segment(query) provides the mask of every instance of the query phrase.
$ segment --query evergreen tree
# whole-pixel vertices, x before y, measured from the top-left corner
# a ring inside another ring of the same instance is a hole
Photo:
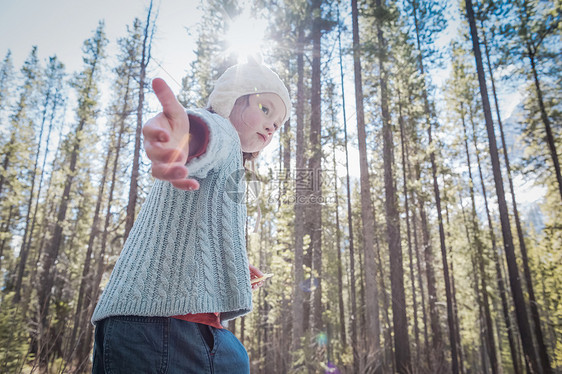
[[[388,52],[387,42],[382,29],[389,20],[391,14],[381,0],[376,0],[375,5],[375,23],[376,27],[379,67],[379,79],[382,126],[385,197],[386,236],[389,248],[391,286],[394,339],[394,359],[398,373],[407,373],[412,371],[408,333],[408,322],[406,316],[406,307],[404,285],[402,250],[400,232],[399,212],[397,206],[397,195],[394,172],[394,145],[389,107],[389,97],[387,67]]]
[[[530,328],[519,276],[515,258],[513,242],[505,198],[502,176],[500,169],[495,135],[491,115],[491,109],[489,104],[485,74],[483,67],[478,34],[477,32],[472,1],[466,0],[466,12],[469,23],[474,55],[476,63],[479,84],[488,135],[489,145],[499,209],[505,250],[508,265],[510,282],[515,306],[516,314],[522,341],[526,361],[534,372],[539,372],[541,367],[533,346],[532,334]],[[550,367],[543,367],[544,372],[550,372]]]
[[[142,44],[140,47],[140,58],[137,65],[138,71],[138,101],[136,111],[137,118],[136,127],[133,160],[133,164],[129,188],[126,220],[124,237],[127,238],[132,227],[136,216],[136,210],[138,195],[138,187],[140,160],[141,135],[143,122],[144,102],[144,97],[147,84],[146,79],[147,68],[151,59],[151,48],[155,27],[156,17],[152,18],[153,4],[151,0],[147,12],[147,17],[144,26],[144,30],[142,36]]]
[[[33,149],[36,143],[35,132],[35,126],[39,114],[38,107],[39,93],[41,89],[40,82],[40,73],[41,69],[37,54],[37,48],[33,47],[28,57],[21,68],[22,83],[18,88],[18,97],[11,111],[9,119],[9,134],[7,134],[5,142],[1,145],[0,194],[0,203],[2,207],[2,239],[0,251],[6,258],[5,248],[16,235],[21,224],[20,220],[25,214],[24,208],[30,198],[27,187],[31,183],[29,170],[33,169],[27,144]],[[17,262],[10,271],[8,284],[4,286],[8,292],[14,289],[17,278]],[[11,298],[14,303],[19,302],[19,294]]]
[[[92,38],[85,41],[84,46],[84,71],[75,77],[74,85],[78,91],[77,123],[68,140],[68,168],[60,205],[57,210],[57,215],[53,235],[41,259],[41,271],[39,275],[40,279],[38,285],[39,331],[39,348],[43,345],[45,349],[41,349],[38,354],[41,366],[46,365],[49,352],[44,343],[48,338],[46,334],[49,326],[49,308],[52,288],[55,280],[55,273],[54,268],[63,240],[63,230],[69,204],[69,198],[75,175],[78,159],[82,150],[83,141],[89,127],[95,124],[97,114],[98,78],[101,73],[102,63],[107,42],[104,30],[104,25],[101,21]]]
[[[5,57],[0,64],[0,125],[6,122],[5,116],[10,105],[11,98],[10,93],[13,85],[14,79],[14,70],[11,50],[8,50]]]
[[[41,96],[38,101],[41,101],[40,110],[39,125],[37,145],[31,177],[31,184],[29,197],[27,203],[24,232],[19,256],[18,271],[16,276],[14,302],[19,302],[21,298],[21,290],[23,278],[27,264],[27,260],[31,246],[36,221],[38,205],[40,196],[40,184],[36,195],[35,188],[38,173],[42,173],[38,169],[39,158],[42,152],[43,138],[45,127],[49,117],[53,117],[62,103],[61,91],[64,83],[64,66],[55,56],[50,58],[44,74],[44,81],[38,86],[42,89]],[[35,209],[31,209],[35,199]],[[48,144],[48,140],[44,144]]]
[[[352,0],[352,6],[354,77],[357,123],[357,132],[360,156],[361,210],[363,245],[363,250],[365,258],[365,265],[366,291],[368,295],[366,299],[365,312],[367,324],[365,328],[367,339],[366,353],[371,361],[377,362],[380,351],[379,297],[378,286],[376,282],[376,269],[374,247],[374,236],[375,231],[374,214],[372,209],[371,186],[367,156],[366,136],[364,115],[361,61],[361,52],[359,34],[359,15],[357,1]]]

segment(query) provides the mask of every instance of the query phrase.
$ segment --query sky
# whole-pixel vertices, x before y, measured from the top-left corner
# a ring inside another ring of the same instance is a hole
[[[55,54],[66,66],[68,72],[80,71],[82,67],[82,54],[81,49],[84,41],[92,36],[100,20],[105,20],[106,33],[110,41],[108,56],[115,56],[117,38],[126,36],[126,26],[132,24],[135,17],[145,20],[149,0],[98,0],[94,1],[72,0],[0,0],[0,56],[2,60],[10,48],[15,66],[17,70],[27,57],[33,45],[37,45],[39,57],[43,60]],[[193,37],[189,36],[186,28],[193,28],[199,20],[201,14],[197,7],[199,0],[155,0],[154,5],[159,8],[156,37],[153,43],[153,75],[167,78],[175,92],[180,88],[174,81],[181,82],[181,78],[185,75],[187,66],[193,58]]]
[[[116,42],[118,38],[126,35],[126,26],[132,24],[135,17],[145,20],[149,0],[99,0],[95,1],[73,0],[0,0],[0,56],[2,60],[10,48],[15,68],[19,69],[34,45],[38,46],[38,55],[42,61],[55,54],[66,66],[67,72],[76,72],[82,70],[82,46],[84,41],[92,36],[100,20],[104,20],[106,34],[110,41],[108,52],[109,58],[115,58],[117,51]],[[193,59],[197,24],[201,17],[201,12],[198,8],[200,0],[154,0],[154,7],[158,10],[157,27],[152,52],[152,62],[149,75],[149,79],[159,76],[166,80],[174,92],[179,93],[181,79],[186,75],[189,64]],[[346,96],[348,123],[351,139],[350,150],[350,164],[352,177],[359,177],[357,143],[354,135],[355,129],[354,118],[354,99],[351,84],[352,74],[348,73],[346,79],[350,81],[346,86]],[[507,118],[521,99],[520,94],[515,90],[502,97],[503,117]],[[447,44],[449,39],[456,34],[459,21],[450,16],[451,23],[439,43]],[[268,165],[274,168],[278,144],[273,143],[264,155]],[[446,68],[432,74],[433,83],[439,86],[443,83],[443,78],[450,74]],[[344,161],[344,155],[341,151],[337,158]],[[344,169],[339,169],[338,174],[343,175]]]

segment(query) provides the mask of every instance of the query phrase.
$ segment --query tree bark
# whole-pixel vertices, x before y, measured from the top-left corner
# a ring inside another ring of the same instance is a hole
[[[392,136],[390,113],[388,107],[387,78],[384,64],[386,60],[386,42],[383,35],[382,26],[382,19],[377,17],[376,27],[379,55],[379,74],[381,113],[383,124],[383,153],[385,196],[386,231],[389,248],[390,271],[394,338],[394,357],[396,364],[396,370],[400,373],[410,373],[412,369],[408,333],[408,323],[406,315],[406,307],[404,287],[403,263],[400,230],[399,216],[397,204],[396,188],[394,184],[393,165],[394,146]],[[376,0],[377,13],[381,13],[383,8],[381,0]]]
[[[105,41],[102,30],[100,25],[93,40],[91,61],[91,65],[87,69],[87,77],[85,90],[83,92],[84,97],[79,106],[79,114],[80,118],[72,138],[68,164],[68,171],[65,181],[52,238],[44,252],[41,261],[41,266],[42,270],[39,275],[39,288],[37,293],[39,314],[39,347],[45,338],[49,326],[48,315],[51,292],[54,283],[55,273],[55,263],[57,259],[59,251],[63,241],[63,226],[69,204],[70,194],[77,168],[79,153],[81,149],[84,128],[87,122],[87,115],[95,101],[92,102],[90,95],[94,94],[95,81],[94,76],[99,68],[102,56]],[[48,352],[41,350],[38,354],[39,361],[41,365],[46,364]]]
[[[354,236],[352,213],[349,162],[348,141],[347,122],[344,87],[344,75],[342,58],[341,37],[341,27],[338,27],[339,60],[342,94],[342,105],[344,128],[345,166],[346,164],[346,188],[347,212],[349,236],[349,279],[350,291],[349,289],[351,307],[350,316],[350,333],[351,347],[353,355],[353,372],[359,372],[359,364],[357,346],[357,322],[356,318],[357,314],[355,267],[355,259]]]
[[[541,367],[537,358],[533,345],[533,341],[522,290],[514,250],[513,241],[505,197],[503,184],[496,141],[488,96],[485,76],[480,49],[480,45],[476,27],[472,0],[465,0],[467,16],[469,22],[470,30],[478,77],[481,96],[489,142],[490,154],[491,158],[501,223],[505,250],[508,266],[510,282],[515,306],[516,314],[526,359],[529,365],[534,372],[541,372]]]
[[[424,84],[422,92],[427,129],[430,152],[430,158],[433,181],[433,188],[437,210],[439,231],[440,243],[444,275],[447,309],[447,318],[449,329],[449,338],[451,346],[452,368],[452,372],[455,374],[459,373],[458,353],[458,343],[456,339],[451,290],[447,257],[447,253],[441,206],[439,186],[437,179],[437,168],[435,158],[435,152],[433,151],[432,126],[431,120],[432,116],[430,108],[427,90]],[[417,8],[414,3],[413,9],[415,25],[417,45],[419,53],[418,58],[421,76],[424,77],[425,75],[418,22],[417,15]]]
[[[308,205],[311,222],[311,234],[310,232],[312,255],[312,264],[313,274],[311,274],[312,279],[316,279],[316,285],[312,292],[312,328],[315,333],[323,331],[322,308],[322,214],[322,188],[321,183],[322,179],[321,122],[322,124],[321,107],[321,39],[322,37],[321,0],[315,0],[312,4],[312,14],[318,15],[313,21],[312,33],[311,37],[312,41],[311,103],[311,121],[309,138],[312,153],[309,162],[309,170],[313,175],[313,180],[311,196],[313,198]]]
[[[520,249],[522,257],[525,280],[529,294],[530,309],[539,351],[541,363],[546,368],[550,368],[549,360],[543,336],[538,305],[535,295],[529,264],[523,229],[520,220],[514,188],[507,146],[503,129],[495,85],[495,81],[492,69],[486,35],[484,32],[483,37],[483,41],[494,101],[502,145],[512,202],[514,216]],[[547,132],[547,140],[555,168],[560,193],[562,198],[562,187],[560,175],[560,167],[558,163],[558,158],[549,120],[545,109],[535,64],[534,58],[530,57],[534,81],[541,111],[541,116]]]
[[[19,303],[21,298],[21,288],[27,262],[29,251],[29,244],[31,240],[32,230],[31,214],[35,191],[35,184],[37,175],[37,171],[45,122],[47,117],[47,111],[50,100],[51,91],[47,90],[44,102],[38,141],[36,154],[35,155],[34,166],[31,179],[31,183],[30,194],[27,206],[26,213],[24,233],[20,250],[20,260],[18,266],[18,271],[16,277],[16,281],[14,289],[15,295],[14,293],[13,303]],[[39,193],[37,196],[37,201],[39,198]]]
[[[410,216],[408,194],[407,178],[406,174],[407,168],[405,147],[406,149],[405,138],[404,119],[402,115],[402,104],[400,96],[400,92],[398,92],[399,112],[399,121],[401,145],[402,171],[404,202],[404,209],[406,217],[406,224],[410,277],[412,291],[413,307],[414,333],[416,349],[416,353],[414,357],[414,362],[419,362],[420,358],[420,347],[419,332],[417,310],[417,305],[415,281],[413,260],[412,241],[411,237]]]
[[[538,102],[541,115],[541,119],[545,127],[546,134],[546,138],[551,157],[555,171],[555,174],[561,199],[562,201],[562,179],[561,170],[554,137],[551,124],[545,106],[541,86],[536,67],[536,63],[534,54],[529,45],[528,48],[528,57],[531,65],[531,69]],[[540,346],[542,343],[543,347],[545,342],[539,343],[540,354],[542,363],[550,367],[546,353],[546,349]],[[542,339],[542,332],[540,332],[541,337]]]
[[[149,5],[143,37],[142,51],[140,64],[139,83],[139,93],[137,111],[137,124],[135,134],[135,141],[132,172],[131,175],[126,213],[124,239],[127,239],[136,217],[136,208],[138,196],[138,182],[139,176],[141,137],[143,121],[144,100],[146,81],[146,71],[150,61],[150,55],[152,39],[155,25],[155,19],[151,20],[152,7],[153,3],[152,0]]]
[[[294,207],[295,212],[294,227],[295,242],[294,261],[294,278],[293,301],[292,305],[293,323],[292,350],[295,351],[301,348],[301,339],[304,334],[303,314],[304,292],[302,288],[304,284],[303,253],[303,245],[304,227],[302,223],[304,219],[304,205],[298,203],[303,191],[299,186],[300,176],[298,174],[303,172],[305,164],[304,153],[305,153],[304,134],[304,27],[301,23],[298,28],[297,57],[297,94],[296,117],[296,166],[295,177],[296,181],[295,192],[297,202]]]
[[[472,138],[476,156],[480,180],[488,224],[488,229],[492,244],[493,257],[495,265],[497,283],[502,305],[502,310],[508,336],[512,360],[515,374],[521,373],[519,366],[519,358],[515,343],[517,336],[513,333],[516,327],[512,326],[507,297],[505,288],[505,284],[501,268],[500,259],[496,243],[496,238],[490,213],[486,189],[480,159],[474,122],[472,122],[473,137]]]
[[[493,374],[497,374],[500,370],[495,346],[496,346],[493,331],[492,320],[488,298],[486,273],[484,265],[484,255],[483,246],[477,214],[476,208],[474,188],[470,155],[468,144],[468,136],[464,116],[464,110],[462,102],[461,104],[461,113],[464,138],[465,151],[467,162],[469,178],[468,183],[472,209],[470,217],[470,225],[474,239],[474,243],[477,253],[477,262],[480,275],[482,301],[484,310],[485,324],[485,335],[487,339],[488,354],[489,354],[492,372]]]
[[[367,156],[366,137],[363,103],[363,90],[362,86],[361,55],[359,33],[357,0],[352,0],[353,46],[354,73],[356,110],[360,164],[361,212],[365,271],[365,287],[367,295],[365,308],[366,322],[367,354],[374,358],[379,357],[381,352],[380,341],[380,330],[378,296],[378,286],[376,282],[376,266],[374,252],[374,215],[372,209],[371,189]]]

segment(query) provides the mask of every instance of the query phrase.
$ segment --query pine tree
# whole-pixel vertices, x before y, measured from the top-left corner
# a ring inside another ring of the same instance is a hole
[[[25,206],[25,189],[24,184],[26,180],[23,176],[30,167],[28,151],[26,144],[34,144],[33,135],[33,126],[37,112],[36,108],[40,70],[37,54],[37,47],[33,47],[28,57],[21,68],[22,82],[17,89],[17,98],[11,109],[7,90],[11,88],[12,70],[11,54],[9,52],[2,64],[0,89],[2,101],[2,110],[10,113],[6,121],[8,126],[2,128],[7,131],[3,135],[0,144],[0,205],[1,209],[0,214],[1,223],[0,228],[0,256],[8,257],[5,250],[13,237],[13,230],[18,223],[21,214],[19,206]],[[6,286],[6,291],[13,290],[16,272],[14,270]],[[18,301],[12,299],[13,303]]]
[[[397,195],[393,172],[394,164],[394,148],[389,107],[388,78],[386,65],[388,57],[387,42],[383,34],[383,28],[388,21],[390,14],[389,10],[384,6],[381,0],[376,0],[375,5],[375,20],[378,52],[380,97],[381,109],[383,145],[384,179],[386,228],[386,232],[389,249],[391,285],[394,343],[394,360],[396,364],[396,370],[400,373],[407,373],[412,371],[408,333],[408,323],[406,315],[406,307],[404,285],[403,265],[399,215],[397,207]]]
[[[469,23],[474,55],[476,63],[479,84],[488,135],[489,145],[499,210],[506,256],[508,265],[510,282],[514,301],[517,319],[526,361],[534,372],[540,372],[541,368],[536,354],[533,345],[532,335],[527,316],[526,308],[515,258],[513,242],[505,198],[502,175],[500,169],[498,153],[488,97],[485,74],[483,67],[479,40],[475,20],[473,6],[471,0],[466,0],[466,12]],[[544,366],[543,370],[549,373],[549,368]]]
[[[368,293],[365,306],[367,343],[366,352],[370,360],[378,361],[380,353],[380,344],[379,300],[378,286],[376,282],[376,267],[374,253],[374,235],[375,231],[374,214],[372,210],[371,187],[367,155],[366,136],[363,101],[363,88],[361,64],[361,52],[359,36],[359,18],[357,0],[352,0],[353,48],[354,70],[354,81],[356,104],[357,125],[360,160],[361,210],[363,245],[363,251],[365,259],[365,288]]]
[[[0,124],[3,124],[6,120],[4,117],[10,105],[10,100],[11,98],[10,93],[12,89],[14,78],[14,70],[11,50],[8,50],[5,57],[0,64]]]
[[[39,275],[38,304],[40,320],[39,347],[43,345],[47,338],[46,334],[49,326],[49,307],[55,274],[54,268],[63,240],[63,229],[69,203],[69,198],[74,178],[83,140],[87,127],[95,124],[98,89],[97,79],[100,74],[107,41],[104,31],[104,25],[101,21],[92,38],[85,41],[84,46],[84,71],[76,77],[74,84],[79,94],[77,113],[78,122],[69,139],[68,170],[65,181],[60,206],[58,207],[56,221],[52,238],[41,258],[41,271]],[[48,349],[43,349],[38,353],[40,365],[46,365],[47,361]]]
[[[18,264],[18,271],[16,276],[14,302],[19,302],[21,298],[21,291],[22,283],[27,264],[27,260],[31,246],[36,220],[41,188],[42,175],[41,174],[37,194],[35,194],[35,187],[37,176],[39,172],[38,167],[39,159],[42,152],[43,135],[46,124],[50,116],[52,124],[52,118],[62,104],[61,90],[63,89],[64,79],[64,66],[55,56],[50,58],[44,74],[45,78],[40,86],[42,90],[41,109],[38,141],[37,142],[37,149],[34,160],[29,197],[27,204],[24,233],[20,251],[20,260]],[[50,125],[47,138],[49,138],[51,127]],[[35,199],[35,209],[31,209]],[[24,312],[27,306],[24,306]],[[44,144],[48,144],[48,140]]]
[[[138,195],[138,187],[140,160],[141,136],[143,122],[144,102],[144,97],[147,84],[146,79],[146,74],[151,58],[151,49],[153,37],[155,29],[156,16],[152,19],[153,3],[151,0],[147,12],[142,39],[141,56],[137,68],[139,69],[138,74],[138,100],[136,113],[137,117],[134,148],[133,163],[129,189],[127,211],[124,237],[127,238],[135,220]]]

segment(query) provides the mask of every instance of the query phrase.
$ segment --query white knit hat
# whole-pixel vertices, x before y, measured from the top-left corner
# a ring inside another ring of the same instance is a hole
[[[216,82],[213,90],[209,97],[208,106],[215,112],[225,118],[229,118],[231,112],[237,99],[245,95],[261,93],[275,93],[280,97],[285,105],[286,112],[281,124],[285,123],[289,118],[291,111],[291,103],[288,91],[286,87],[277,74],[264,65],[251,59],[247,63],[234,65],[227,69],[219,78]]]

